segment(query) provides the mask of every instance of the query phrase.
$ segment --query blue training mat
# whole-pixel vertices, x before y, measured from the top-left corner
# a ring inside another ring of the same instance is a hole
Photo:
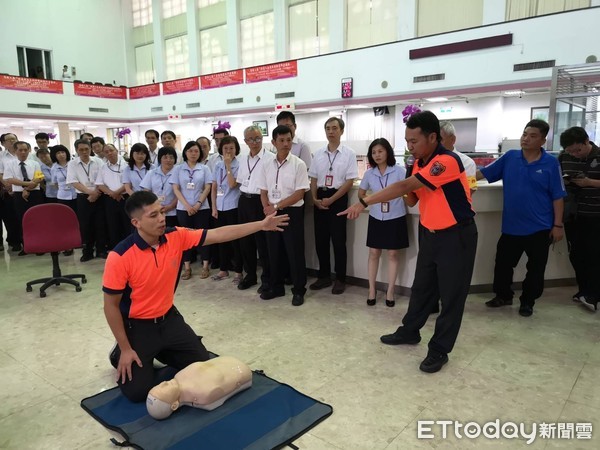
[[[145,403],[132,403],[123,396],[118,387],[100,393],[81,401],[82,408],[107,428],[120,433],[125,440],[122,444],[112,440],[116,445],[151,450],[173,449],[180,450],[188,449],[233,450],[237,449],[260,450],[280,448],[290,443],[332,414],[332,407],[309,397],[288,386],[257,372],[253,372],[252,387],[235,395],[218,408],[212,411],[183,406],[167,419],[158,421],[148,415]],[[158,382],[174,377],[175,370],[166,367],[160,373]]]

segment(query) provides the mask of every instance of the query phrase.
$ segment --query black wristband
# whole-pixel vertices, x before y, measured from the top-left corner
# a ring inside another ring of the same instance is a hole
[[[359,201],[365,208],[369,206],[368,205],[364,200],[363,198],[359,198]]]
[[[557,228],[561,228],[561,229],[565,227],[562,225],[558,225],[554,224],[553,227]]]

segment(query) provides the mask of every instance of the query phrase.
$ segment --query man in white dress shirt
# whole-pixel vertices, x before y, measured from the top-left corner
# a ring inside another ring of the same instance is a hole
[[[14,145],[18,140],[17,136],[12,133],[6,133],[0,136],[0,144],[6,149],[0,152],[0,221],[4,223],[7,231],[7,235],[6,239],[11,251],[19,253],[22,249],[22,236],[21,225],[18,219],[15,207],[12,186],[4,177],[4,168],[9,161],[16,160]],[[0,251],[4,251],[3,240],[2,227],[0,222]]]
[[[333,246],[336,279],[331,292],[336,295],[342,294],[345,289],[347,261],[346,238],[346,231],[347,219],[345,215],[341,216],[336,215],[348,207],[348,193],[358,175],[358,169],[355,152],[349,147],[341,144],[341,138],[344,132],[345,124],[341,118],[331,117],[324,124],[328,145],[316,151],[308,174],[311,180],[311,192],[314,204],[314,219],[315,241],[316,250],[319,262],[318,280],[309,286],[311,290],[318,290],[332,285],[331,276],[330,251],[330,240]]]

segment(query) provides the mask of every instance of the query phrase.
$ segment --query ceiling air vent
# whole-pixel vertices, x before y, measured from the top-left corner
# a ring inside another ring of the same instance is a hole
[[[413,82],[416,83],[428,82],[432,81],[445,80],[445,73],[439,73],[441,74],[436,74],[420,76],[413,77]]]
[[[290,98],[295,97],[295,92],[283,92],[281,93],[276,93],[275,95],[275,99]]]
[[[51,109],[51,105],[45,104],[27,103],[27,107],[29,108],[36,109]]]
[[[190,103],[186,104],[186,108],[188,109],[201,107],[199,102],[194,102],[196,103]]]
[[[163,111],[163,107],[161,106],[157,106],[159,107],[153,107],[151,108],[151,112],[159,112]]]
[[[543,61],[539,61],[527,63],[517,64],[514,65],[513,70],[514,71],[536,70],[537,69],[551,68],[555,66],[555,60],[547,60]]]
[[[230,104],[243,103],[243,98],[241,97],[239,98],[237,98],[227,99],[227,104]]]
[[[89,112],[107,113],[109,112],[109,109],[107,108],[98,108],[90,107],[89,110]]]

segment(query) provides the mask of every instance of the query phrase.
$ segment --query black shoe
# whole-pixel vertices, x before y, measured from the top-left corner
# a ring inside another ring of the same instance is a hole
[[[393,307],[395,306],[395,302],[394,300],[390,300],[386,299],[386,306],[389,307]]]
[[[341,281],[337,280],[335,280],[332,290],[332,294],[337,295],[338,295],[342,294],[345,290],[345,283]]]
[[[72,256],[73,254],[73,250],[66,250],[68,251],[64,251],[63,254],[65,256]]]
[[[503,306],[512,305],[513,303],[512,297],[511,299],[505,299],[498,296],[497,296],[492,299],[486,302],[486,306],[494,308]]]
[[[320,278],[318,279],[308,287],[312,290],[319,290],[328,287],[332,285],[332,282],[330,278]]]
[[[268,285],[263,283],[257,290],[258,295],[259,294],[263,294],[262,293],[270,290],[269,286]]]
[[[101,253],[97,253],[96,256],[97,258],[106,259],[107,259],[108,255],[108,253],[106,252],[99,252]]]
[[[581,302],[581,297],[582,295],[580,291],[577,292],[577,293],[573,295],[572,300],[575,302]]]
[[[303,304],[304,302],[304,296],[299,294],[295,294],[293,295],[292,304],[294,306],[299,306]]]
[[[291,277],[286,277],[284,280],[284,284],[287,285],[293,285],[293,281]]]
[[[118,365],[121,354],[120,348],[116,342],[115,343],[112,349],[110,350],[109,355],[109,360],[112,366],[116,369],[118,368]]]
[[[244,278],[237,286],[239,290],[245,290],[257,284],[257,281],[255,280],[253,281],[246,278]]]
[[[532,315],[533,313],[533,306],[528,304],[521,304],[520,308],[519,309],[519,314],[524,317],[528,317]]]
[[[374,299],[367,299],[367,302],[366,302],[368,306],[374,306],[376,303],[376,298],[372,298]]]
[[[11,251],[15,252],[19,252],[22,251],[22,246],[21,244],[17,244],[15,245],[10,245],[10,247]]]
[[[18,254],[17,256],[24,256],[28,254],[23,250],[21,250]]]
[[[592,298],[588,296],[580,296],[579,299],[580,302],[589,309],[594,312],[596,312],[598,308],[598,300]]]
[[[87,255],[85,254],[81,256],[80,261],[81,262],[86,262],[91,260],[94,259],[94,256],[89,254]]]
[[[447,354],[433,353],[429,353],[425,359],[422,362],[419,367],[420,370],[427,373],[434,373],[439,371],[449,360]]]
[[[404,327],[399,327],[395,333],[381,336],[380,339],[382,343],[389,345],[399,345],[403,344],[414,345],[418,344],[421,340],[421,336],[417,334],[410,337],[404,336],[402,328]]]
[[[285,292],[284,291],[276,292],[272,290],[266,290],[268,291],[264,291],[260,294],[260,298],[264,300],[270,300],[279,297],[285,296]]]

